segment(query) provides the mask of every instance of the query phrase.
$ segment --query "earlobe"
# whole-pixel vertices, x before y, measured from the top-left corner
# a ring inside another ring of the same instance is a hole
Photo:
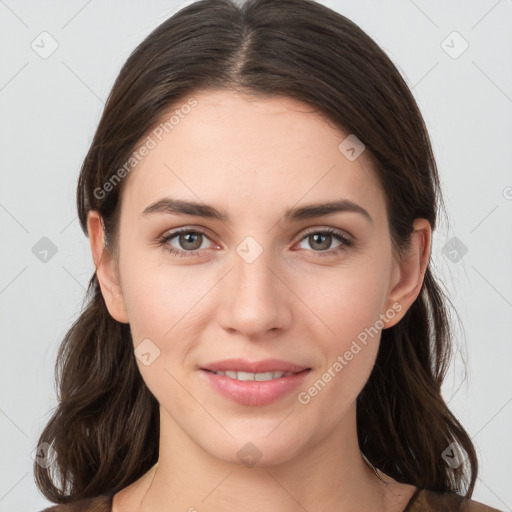
[[[396,304],[400,304],[399,312],[386,322],[384,328],[389,328],[398,323],[419,295],[430,258],[432,229],[430,223],[425,219],[419,218],[414,221],[414,230],[411,236],[411,247],[409,252],[404,255],[401,262],[395,262],[397,279],[392,284],[392,288],[389,294],[388,303],[388,309],[394,305],[393,309],[397,310]]]
[[[87,226],[93,260],[96,270],[97,279],[100,285],[101,291],[109,312],[112,317],[119,322],[124,323],[128,323],[128,318],[117,273],[115,257],[105,247],[104,229],[101,217],[97,211],[90,211],[88,215]]]

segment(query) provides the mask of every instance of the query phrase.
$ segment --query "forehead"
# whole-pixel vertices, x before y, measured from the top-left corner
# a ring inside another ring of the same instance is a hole
[[[256,97],[223,90],[206,90],[191,95],[169,109],[149,134],[151,148],[131,173],[123,193],[122,203],[141,214],[148,204],[168,195],[213,204],[238,216],[259,214],[263,211],[278,213],[301,201],[314,202],[344,198],[367,205],[376,215],[384,205],[384,198],[377,179],[364,152],[356,160],[349,160],[339,146],[350,134],[335,125],[307,104],[286,96]]]

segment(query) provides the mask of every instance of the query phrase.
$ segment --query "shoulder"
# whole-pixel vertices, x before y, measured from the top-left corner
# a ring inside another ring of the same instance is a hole
[[[504,512],[488,506],[479,502],[461,496],[454,492],[448,492],[442,493],[424,489],[418,489],[412,497],[404,512]]]
[[[99,496],[77,500],[69,503],[53,505],[39,512],[111,512],[112,506],[112,494],[104,494]]]

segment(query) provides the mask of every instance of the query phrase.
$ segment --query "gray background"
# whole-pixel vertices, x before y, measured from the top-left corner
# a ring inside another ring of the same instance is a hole
[[[74,205],[76,178],[114,79],[131,50],[154,28],[188,2],[156,1],[149,2],[84,0],[39,2],[0,0],[0,259],[0,324],[1,334],[0,433],[0,512],[37,511],[48,505],[33,483],[31,453],[56,401],[53,378],[55,355],[60,341],[80,310],[87,283],[93,269],[88,242],[79,228]],[[444,396],[475,442],[480,462],[480,475],[473,498],[503,510],[512,510],[512,488],[510,479],[512,399],[511,367],[512,287],[511,273],[512,251],[512,143],[512,0],[449,1],[420,0],[370,1],[337,1],[322,2],[353,20],[372,36],[392,58],[413,90],[430,130],[446,196],[450,223],[441,225],[434,236],[433,265],[441,276],[462,319],[465,331],[457,330],[457,351],[443,390]],[[47,236],[58,252],[40,252],[48,248]],[[51,50],[54,43],[59,47],[50,55],[40,54]]]

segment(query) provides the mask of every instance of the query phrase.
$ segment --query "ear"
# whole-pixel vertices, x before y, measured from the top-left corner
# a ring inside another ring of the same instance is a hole
[[[119,322],[124,323],[128,323],[128,318],[120,285],[117,270],[116,262],[114,256],[104,247],[104,230],[101,217],[97,211],[90,211],[88,215],[87,226],[92,254],[98,280],[100,285],[101,291],[109,312],[112,317]]]
[[[394,261],[393,280],[391,283],[387,308],[392,310],[397,313],[391,318],[384,318],[385,328],[389,328],[398,323],[416,299],[421,289],[430,256],[432,231],[431,226],[428,220],[422,218],[418,218],[413,222],[414,230],[412,234],[411,247],[407,254],[404,255],[402,261]]]

